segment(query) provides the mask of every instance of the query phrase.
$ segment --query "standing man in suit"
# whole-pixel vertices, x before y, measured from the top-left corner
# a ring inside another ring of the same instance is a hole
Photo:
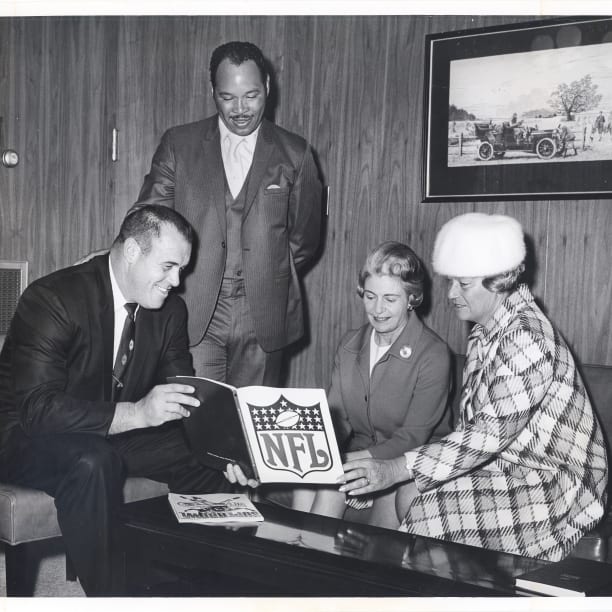
[[[190,385],[166,384],[166,377],[193,373],[187,338],[187,314],[183,299],[171,294],[191,256],[192,228],[178,212],[163,206],[146,206],[126,217],[109,255],[98,256],[85,263],[57,271],[32,283],[22,295],[0,356],[0,480],[43,490],[54,497],[66,549],[87,595],[108,594],[111,587],[110,536],[113,513],[120,503],[125,475],[145,476],[169,484],[171,490],[184,492],[227,491],[231,486],[221,473],[196,464],[185,442],[180,420],[190,415],[188,407],[199,405]]]
[[[193,270],[185,284],[185,297],[189,314],[189,336],[196,374],[242,386],[250,384],[278,385],[283,349],[300,338],[304,331],[303,308],[298,273],[313,257],[319,245],[322,189],[310,147],[304,139],[269,122],[263,116],[271,82],[260,48],[248,42],[229,42],[215,49],[210,60],[210,77],[217,114],[204,120],[172,128],[164,134],[154,156],[135,207],[149,203],[159,203],[176,209],[191,221],[198,235],[199,243]]]

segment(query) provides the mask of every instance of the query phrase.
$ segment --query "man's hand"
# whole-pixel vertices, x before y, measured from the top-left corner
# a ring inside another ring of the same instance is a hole
[[[356,495],[362,495],[386,489],[397,483],[409,480],[413,477],[405,466],[405,459],[403,455],[397,458],[388,460],[376,459],[360,459],[349,461],[343,465],[344,475],[339,481],[339,490],[351,496]]]
[[[235,484],[239,484],[242,486],[248,486],[252,488],[258,487],[260,483],[254,479],[247,479],[239,465],[235,464],[227,464],[226,469],[223,473],[226,478],[230,483]]]
[[[168,421],[181,419],[190,416],[190,411],[183,405],[195,407],[199,406],[199,400],[191,395],[195,390],[192,386],[174,383],[155,386],[145,397],[135,403],[127,402],[119,402],[116,406],[114,418],[108,432],[111,435],[135,429],[158,426]]]
[[[156,386],[143,398],[136,403],[136,411],[142,416],[143,422],[143,427],[157,426],[171,420],[176,420],[189,417],[190,411],[182,405],[184,405],[196,407],[200,405],[199,400],[192,395],[195,390],[193,386],[181,384],[174,383],[170,384],[165,384]]]

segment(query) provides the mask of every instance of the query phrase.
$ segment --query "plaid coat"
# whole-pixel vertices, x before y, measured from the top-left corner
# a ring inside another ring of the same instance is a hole
[[[469,339],[460,410],[460,421],[456,430],[438,442],[424,445],[405,454],[408,469],[412,470],[420,494],[410,506],[400,529],[408,532],[516,554],[555,561],[567,555],[583,534],[592,528],[603,515],[606,501],[607,459],[602,433],[567,345],[535,303],[529,289],[523,285],[508,297],[485,326],[475,325]]]

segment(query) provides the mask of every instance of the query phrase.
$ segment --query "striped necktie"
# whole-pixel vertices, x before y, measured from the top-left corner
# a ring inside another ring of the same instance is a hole
[[[117,402],[121,391],[126,370],[131,358],[134,346],[135,328],[135,312],[137,307],[137,303],[125,303],[124,307],[127,313],[118,349],[113,371],[113,380],[111,400]]]

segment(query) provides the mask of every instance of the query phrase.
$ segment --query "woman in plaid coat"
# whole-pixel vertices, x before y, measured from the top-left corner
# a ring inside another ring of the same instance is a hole
[[[602,433],[567,345],[536,304],[527,286],[518,284],[525,254],[522,229],[516,220],[505,216],[471,213],[452,219],[439,232],[434,249],[433,264],[436,272],[449,278],[448,299],[460,319],[475,322],[468,345],[460,409],[460,419],[455,431],[438,442],[426,444],[394,460],[361,460],[345,464],[346,482],[340,489],[353,495],[386,488],[391,484],[409,479],[413,484],[397,505],[403,531],[511,553],[555,561],[566,556],[584,534],[594,527],[603,515],[606,503],[607,459]]]

